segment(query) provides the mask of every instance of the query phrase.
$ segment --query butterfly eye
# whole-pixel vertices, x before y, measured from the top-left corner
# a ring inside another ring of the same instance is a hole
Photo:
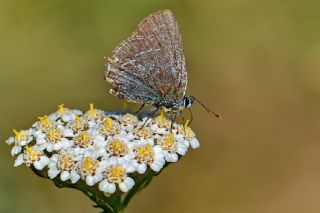
[[[185,108],[189,108],[192,104],[192,100],[189,99],[189,97],[185,97],[184,100],[184,106]]]

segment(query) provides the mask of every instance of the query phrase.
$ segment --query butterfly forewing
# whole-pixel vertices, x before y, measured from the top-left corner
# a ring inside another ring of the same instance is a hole
[[[176,103],[182,99],[185,94],[187,81],[187,75],[181,37],[176,20],[170,10],[164,10],[153,14],[140,23],[137,30],[133,33],[131,37],[121,43],[113,52],[112,57],[108,59],[108,69],[106,73],[106,78],[113,86],[112,93],[127,101],[133,102],[154,104],[164,101],[169,101]]]

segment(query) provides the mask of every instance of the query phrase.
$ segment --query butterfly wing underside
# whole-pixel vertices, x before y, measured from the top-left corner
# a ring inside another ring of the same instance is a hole
[[[184,97],[187,83],[187,75],[182,43],[181,37],[177,23],[171,11],[169,10],[163,10],[155,13],[142,21],[138,26],[137,30],[128,39],[124,41],[114,50],[111,58],[108,58],[107,70],[105,74],[105,79],[113,85],[110,93],[130,102],[154,104],[163,101],[169,101],[176,103]]]

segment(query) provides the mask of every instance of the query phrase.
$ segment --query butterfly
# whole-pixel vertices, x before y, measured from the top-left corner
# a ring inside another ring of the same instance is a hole
[[[196,101],[213,116],[220,118],[222,117],[211,110],[203,104],[195,97],[186,95],[187,81],[187,74],[186,65],[181,36],[177,22],[172,12],[168,9],[153,13],[148,17],[143,20],[129,38],[120,43],[114,50],[111,57],[107,59],[105,75],[105,80],[112,84],[111,94],[120,98],[128,102],[138,103],[142,104],[137,113],[147,104],[154,106],[156,110],[153,111],[152,115],[156,114],[160,110],[171,113],[175,116],[182,116],[182,110],[189,108]]]

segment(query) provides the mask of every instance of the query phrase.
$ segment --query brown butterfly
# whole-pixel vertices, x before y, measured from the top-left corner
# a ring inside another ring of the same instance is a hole
[[[177,22],[173,14],[170,10],[164,10],[152,14],[141,22],[138,27],[129,38],[120,43],[113,52],[111,57],[107,59],[107,69],[105,72],[105,79],[113,85],[110,93],[126,101],[136,103],[141,103],[142,105],[136,113],[140,111],[146,103],[153,106],[157,109],[153,111],[152,116],[160,110],[172,113],[175,119],[176,115],[182,116],[182,110],[190,107],[194,101],[199,103],[212,115],[221,118],[218,114],[212,111],[193,96],[186,96],[187,78],[187,73],[182,41]]]

